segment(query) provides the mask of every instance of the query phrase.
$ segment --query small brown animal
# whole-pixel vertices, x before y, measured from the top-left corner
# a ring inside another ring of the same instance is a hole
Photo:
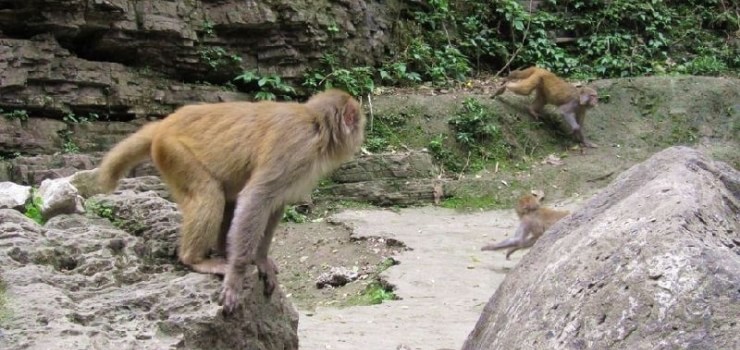
[[[248,265],[255,264],[263,282],[265,295],[270,296],[277,284],[277,267],[268,255],[273,233],[282,216],[285,204],[300,200],[313,188],[320,178],[351,158],[359,150],[364,137],[365,118],[357,101],[341,90],[330,90],[316,94],[304,103],[272,102],[237,102],[191,105],[180,108],[163,120],[147,124],[137,132],[119,143],[105,156],[100,167],[98,179],[102,189],[109,192],[116,188],[118,180],[133,166],[150,156],[183,213],[178,255],[181,261],[199,273],[225,274],[220,301],[224,313],[229,314],[236,309]],[[227,251],[226,258],[208,258],[211,250]]]
[[[495,244],[490,244],[481,248],[482,251],[495,250],[510,248],[506,254],[507,261],[511,254],[517,250],[525,248],[531,247],[540,236],[550,227],[560,219],[570,214],[568,211],[563,211],[546,208],[541,206],[540,201],[543,196],[534,192],[523,196],[518,201],[515,210],[520,219],[520,223],[514,235],[514,236]]]
[[[536,120],[547,103],[557,106],[559,112],[569,125],[576,140],[584,147],[597,148],[597,145],[586,140],[582,131],[587,110],[598,104],[598,94],[594,89],[587,87],[575,87],[548,70],[537,67],[531,67],[526,69],[512,71],[492,97],[494,98],[501,94],[507,89],[517,94],[527,96],[536,91],[535,98],[528,111]]]

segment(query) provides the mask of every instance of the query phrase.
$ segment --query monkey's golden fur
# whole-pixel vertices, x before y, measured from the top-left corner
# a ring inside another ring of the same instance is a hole
[[[150,156],[182,212],[183,219],[178,253],[181,261],[200,273],[225,274],[221,300],[226,314],[232,312],[238,304],[237,299],[248,264],[255,264],[265,285],[265,294],[270,295],[276,284],[277,268],[267,255],[274,230],[281,218],[285,204],[299,200],[310,191],[321,177],[352,157],[363,141],[365,120],[358,102],[342,90],[330,90],[315,95],[304,103],[280,102],[233,102],[184,106],[162,120],[148,124],[118,144],[104,157],[99,170],[99,182],[103,191],[113,191],[121,177],[136,164]],[[207,258],[212,250],[223,252],[228,247],[227,258]]]
[[[534,91],[536,92],[534,100],[527,110],[534,118],[538,118],[545,105],[549,104],[557,106],[560,113],[569,125],[576,139],[585,147],[596,147],[598,146],[586,140],[582,133],[583,125],[585,121],[586,111],[598,104],[598,94],[594,89],[587,87],[576,87],[560,78],[553,73],[545,69],[537,67],[530,67],[523,70],[512,71],[492,97],[498,96],[506,90],[522,95],[528,96]]]
[[[525,248],[531,247],[540,236],[550,227],[562,218],[570,214],[569,212],[542,207],[540,202],[541,196],[531,193],[520,197],[515,208],[516,213],[520,219],[520,223],[515,233],[512,237],[498,243],[484,246],[480,250],[497,250],[506,248],[510,248],[506,254],[507,261],[511,254],[517,250]]]

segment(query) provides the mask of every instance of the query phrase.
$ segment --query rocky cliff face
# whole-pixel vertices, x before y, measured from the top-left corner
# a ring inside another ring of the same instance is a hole
[[[327,51],[338,54],[355,63],[372,65],[389,46],[393,22],[403,5],[403,1],[370,2],[353,0],[335,1],[197,1],[69,0],[26,1],[3,1],[0,7],[0,106],[5,111],[22,108],[32,116],[62,117],[70,112],[80,117],[93,113],[115,120],[129,120],[137,117],[166,115],[177,105],[201,101],[221,101],[246,98],[239,94],[197,82],[224,83],[245,70],[258,70],[263,73],[277,73],[284,77],[299,77]]]

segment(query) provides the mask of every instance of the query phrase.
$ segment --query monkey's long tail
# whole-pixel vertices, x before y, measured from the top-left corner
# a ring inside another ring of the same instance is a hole
[[[98,173],[98,182],[101,190],[108,193],[114,190],[117,186],[118,181],[134,166],[148,158],[150,154],[151,144],[159,122],[152,122],[144,126],[138,131],[117,144],[115,147],[108,152],[101,163]]]

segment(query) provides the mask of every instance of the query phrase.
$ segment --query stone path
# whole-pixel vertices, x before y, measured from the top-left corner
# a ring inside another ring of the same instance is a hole
[[[360,306],[340,309],[320,308],[313,312],[300,311],[299,333],[301,349],[314,350],[328,349],[337,350],[372,350],[415,349],[426,350],[459,349],[476,322],[483,308],[509,270],[526,251],[515,253],[510,261],[506,261],[502,252],[481,252],[479,248],[490,241],[499,240],[513,233],[517,221],[513,210],[491,211],[468,214],[463,214],[447,209],[429,207],[402,210],[398,212],[383,210],[345,211],[334,216],[333,220],[345,222],[353,227],[357,236],[381,236],[400,240],[413,249],[394,257],[401,262],[385,272],[386,279],[397,287],[396,292],[403,300],[387,301],[377,306]]]

